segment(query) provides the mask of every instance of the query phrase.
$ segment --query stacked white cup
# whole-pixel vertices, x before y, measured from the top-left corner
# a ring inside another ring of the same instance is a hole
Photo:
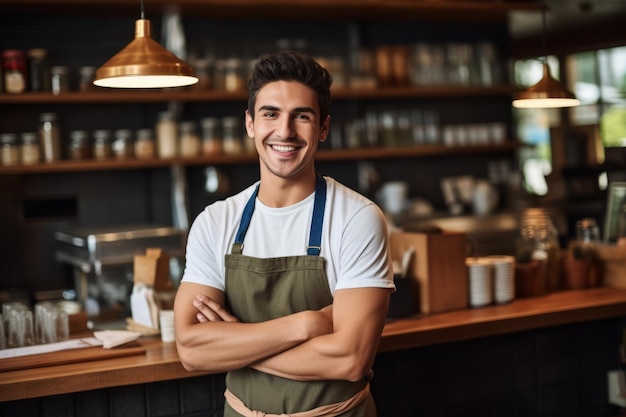
[[[466,265],[468,269],[469,289],[469,302],[471,307],[482,307],[491,304],[493,301],[493,282],[492,265],[490,261],[480,257],[471,257],[466,259]]]
[[[484,258],[493,265],[494,295],[494,300],[496,304],[502,304],[510,302],[515,298],[515,291],[514,270],[515,260],[513,256],[503,255],[491,255]]]

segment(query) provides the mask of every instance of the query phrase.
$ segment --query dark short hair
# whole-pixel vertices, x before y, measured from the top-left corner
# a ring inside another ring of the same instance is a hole
[[[255,116],[254,108],[259,90],[268,83],[279,81],[297,81],[311,88],[317,93],[320,113],[320,124],[325,120],[330,110],[330,87],[332,83],[332,78],[328,71],[310,56],[303,53],[292,51],[279,51],[261,57],[253,69],[248,84],[248,110],[253,120]]]

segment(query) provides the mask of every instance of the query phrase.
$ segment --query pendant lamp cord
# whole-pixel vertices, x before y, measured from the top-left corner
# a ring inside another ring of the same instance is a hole
[[[141,12],[140,17],[142,20],[145,19],[144,4],[144,0],[141,0],[140,2]]]

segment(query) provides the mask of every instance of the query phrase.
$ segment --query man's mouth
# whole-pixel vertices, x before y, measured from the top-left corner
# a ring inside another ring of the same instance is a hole
[[[279,145],[272,145],[271,148],[279,152],[292,152],[296,150],[297,149],[295,146]]]

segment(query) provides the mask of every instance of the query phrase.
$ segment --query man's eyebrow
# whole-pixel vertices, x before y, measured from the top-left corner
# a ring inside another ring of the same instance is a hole
[[[314,109],[310,107],[297,107],[291,111],[293,112],[291,113],[309,113],[316,114]],[[257,110],[259,111],[266,110],[273,111],[277,111],[281,109],[277,107],[270,105],[263,105]]]

